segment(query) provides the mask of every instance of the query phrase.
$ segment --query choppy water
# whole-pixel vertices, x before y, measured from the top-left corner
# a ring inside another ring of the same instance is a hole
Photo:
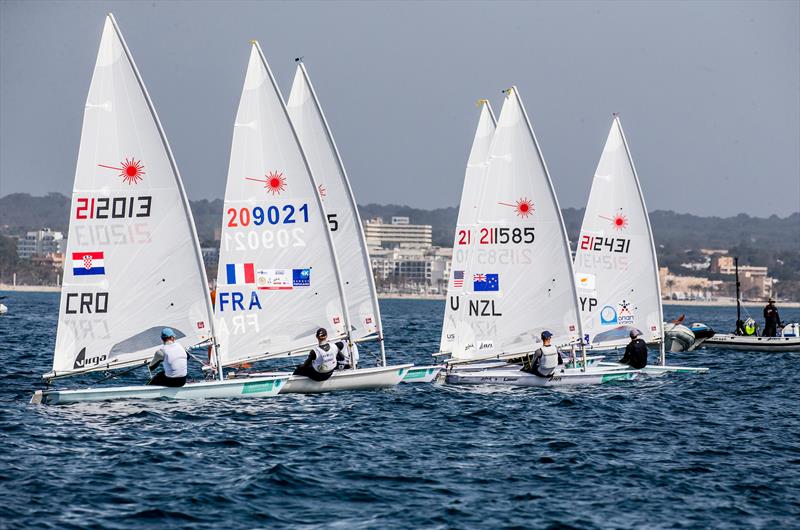
[[[568,390],[484,388],[469,389],[424,385],[402,385],[395,390],[253,400],[190,402],[126,402],[52,407],[27,405],[31,394],[50,365],[59,295],[7,293],[11,314],[0,318],[0,402],[0,527],[39,528],[124,528],[159,527],[194,528],[376,528],[477,528],[532,527],[620,528],[797,527],[800,523],[800,422],[797,367],[800,354],[760,354],[715,350],[672,355],[673,363],[711,366],[710,374],[678,376]],[[391,360],[427,363],[437,347],[443,302],[386,301],[382,304]],[[688,321],[701,320],[728,332],[733,309],[666,307],[668,317],[686,313]],[[783,310],[783,320],[800,320],[800,311]]]

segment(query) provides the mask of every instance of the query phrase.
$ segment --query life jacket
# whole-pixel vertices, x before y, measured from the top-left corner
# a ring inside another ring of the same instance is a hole
[[[349,348],[342,343],[336,343],[338,349],[339,344],[343,345],[337,354],[338,369],[343,369],[348,366],[352,368],[355,362],[356,366],[359,360],[359,356],[356,344],[354,342]]]
[[[315,346],[312,351],[316,352],[315,358],[312,362],[312,366],[315,371],[319,373],[325,373],[333,371],[336,367],[337,363],[335,349],[330,344],[326,343],[328,349],[326,350],[320,345]]]
[[[538,372],[543,375],[550,375],[555,371],[558,366],[558,352],[555,346],[549,345],[551,346],[542,346],[540,349],[542,353],[538,365]]]
[[[756,323],[754,319],[750,318],[749,318],[745,321],[744,326],[745,335],[751,336],[756,334]]]

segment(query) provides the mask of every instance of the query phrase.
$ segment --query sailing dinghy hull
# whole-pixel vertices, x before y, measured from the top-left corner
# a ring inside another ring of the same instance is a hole
[[[307,394],[354,390],[364,390],[390,388],[398,385],[407,374],[412,364],[336,371],[328,380],[320,382],[314,381],[307,377],[285,374],[290,377],[280,390],[280,394],[290,394],[294,393]],[[237,375],[236,380],[246,381],[264,375],[257,373]]]
[[[49,404],[49,405],[116,400],[143,399],[183,399],[272,397],[278,395],[290,378],[286,375],[254,378],[245,380],[231,380],[189,383],[182,387],[175,388],[144,385],[66,390],[36,391],[31,400],[31,404]]]
[[[658,377],[673,373],[707,373],[710,369],[702,367],[672,366],[670,365],[652,365],[638,370],[643,374],[650,377]],[[622,369],[627,368],[627,365],[614,362],[602,362],[598,364],[598,368],[615,369]]]
[[[532,387],[557,387],[581,385],[594,385],[614,381],[636,380],[639,372],[635,370],[596,370],[585,371],[571,369],[556,374],[552,377],[546,378],[541,377],[516,370],[500,370],[496,369],[474,372],[452,372],[447,374],[445,380],[446,384],[463,385],[502,385]]]
[[[440,365],[436,365],[432,366],[414,366],[410,367],[401,382],[404,383],[430,383],[435,381],[444,366]]]

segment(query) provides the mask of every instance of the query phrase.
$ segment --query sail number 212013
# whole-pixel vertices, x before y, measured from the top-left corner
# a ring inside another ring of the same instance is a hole
[[[534,242],[535,238],[535,234],[534,227],[517,227],[513,228],[507,227],[484,227],[477,230],[477,234],[473,236],[471,229],[458,229],[456,238],[458,245],[465,245],[472,244],[474,237],[477,237],[477,242],[481,245],[530,244]]]

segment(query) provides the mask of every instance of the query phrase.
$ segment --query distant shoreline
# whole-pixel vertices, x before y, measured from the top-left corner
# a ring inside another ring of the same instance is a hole
[[[685,306],[708,307],[736,307],[736,301],[731,299],[721,299],[713,301],[695,300],[691,301],[671,300],[662,300],[662,305],[667,306]],[[418,294],[378,293],[378,299],[415,300],[445,300],[445,296],[441,295]],[[800,302],[795,302],[781,301],[776,304],[780,307],[791,308],[800,308]],[[742,303],[742,306],[753,308],[754,307],[759,308],[764,306],[767,302],[754,302],[748,301]]]
[[[713,301],[697,300],[692,301],[670,300],[662,300],[663,306],[684,306],[707,307],[735,307],[736,303],[735,300],[727,299],[722,299]],[[379,293],[378,298],[382,300],[445,300],[445,296],[441,295],[425,294],[409,294],[387,293]],[[0,291],[15,292],[60,292],[60,286],[45,286],[23,285],[14,286],[6,284],[0,284]],[[777,306],[787,308],[800,308],[800,302],[778,301]],[[766,302],[752,302],[748,301],[741,304],[744,306],[752,308],[760,308],[764,306]]]

